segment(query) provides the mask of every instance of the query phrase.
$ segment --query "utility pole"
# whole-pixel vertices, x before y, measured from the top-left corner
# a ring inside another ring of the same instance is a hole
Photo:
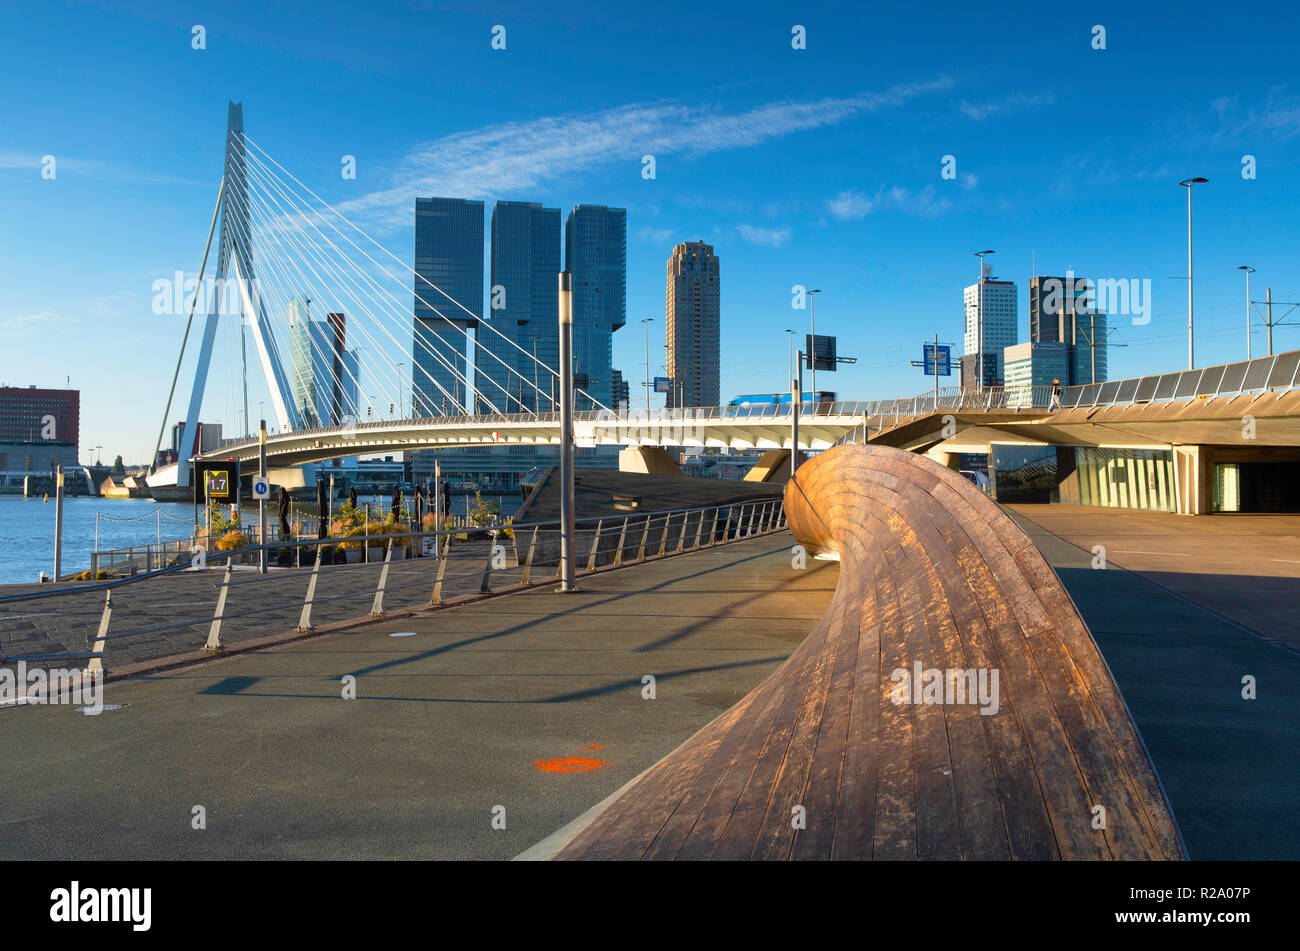
[[[575,578],[576,570],[573,454],[573,414],[574,410],[572,345],[572,277],[569,271],[561,271],[559,277],[559,346],[561,417],[561,586],[558,590],[566,593],[576,591]]]
[[[650,406],[650,399],[652,384],[650,373],[649,357],[648,334],[648,324],[653,321],[653,318],[643,318],[642,320],[645,336],[645,407],[648,413]]]
[[[792,380],[792,438],[790,464],[790,474],[792,480],[799,463],[799,423],[802,395],[802,374],[804,354],[801,349],[798,353],[798,361],[795,372],[795,376]]]
[[[979,279],[976,286],[977,294],[978,355],[977,360],[977,390],[982,392],[985,386],[984,361],[985,342],[984,337],[984,324],[982,312],[983,292],[985,280],[985,267],[984,256],[995,253],[992,249],[972,253],[979,258]]]
[[[815,375],[817,355],[815,340],[815,295],[821,292],[819,288],[808,292],[810,300],[810,349],[811,385],[814,403],[816,402],[816,386]]]
[[[53,581],[58,583],[61,574],[63,518],[64,484],[65,482],[63,465],[58,465],[55,476],[56,482],[55,534],[54,555],[54,570]]]
[[[1236,268],[1245,272],[1246,282],[1246,329],[1247,359],[1251,360],[1251,329],[1250,310],[1251,306],[1250,293],[1250,275],[1257,270],[1249,266],[1243,265]]]
[[[1269,357],[1273,355],[1273,338],[1272,333],[1273,329],[1271,291],[1271,287],[1266,289],[1267,337],[1268,353]]]
[[[1188,310],[1188,370],[1194,369],[1193,326],[1193,277],[1192,254],[1192,212],[1191,193],[1193,184],[1207,183],[1208,179],[1200,177],[1185,180],[1178,183],[1181,187],[1187,188],[1187,272],[1188,292],[1187,296]]]
[[[267,533],[266,500],[263,496],[258,500],[259,512],[259,542],[261,546],[259,550],[259,573],[268,574],[268,551],[266,547]],[[260,422],[259,439],[259,479],[267,480],[267,433],[266,422],[263,418]]]

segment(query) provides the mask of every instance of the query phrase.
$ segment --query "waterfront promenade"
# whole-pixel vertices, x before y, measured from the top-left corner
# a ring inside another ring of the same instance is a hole
[[[557,595],[550,586],[109,685],[104,699],[121,707],[91,718],[56,705],[0,711],[8,758],[0,809],[0,855],[9,858],[510,858],[545,837],[666,754],[752,689],[801,642],[830,600],[837,574],[835,563],[811,562],[805,571],[791,570],[790,536],[779,533],[583,577],[579,594]],[[355,675],[357,700],[342,700],[340,678]],[[207,830],[190,828],[195,805],[206,808]],[[505,807],[505,829],[492,829],[493,806]],[[645,676],[655,677],[655,700],[643,699]]]
[[[581,593],[564,597],[545,587],[350,629],[108,685],[105,700],[121,707],[89,718],[63,705],[0,710],[8,764],[0,810],[0,856],[12,858],[474,858],[543,857],[571,823],[672,751],[764,680],[813,629],[830,601],[840,571],[835,563],[811,561],[803,571],[791,567],[792,536],[780,533],[584,576]],[[1199,601],[1116,564],[1096,571],[1087,539],[1120,525],[1109,512],[1026,506],[1010,512],[1057,572],[1110,666],[1167,794],[1191,859],[1300,858],[1300,829],[1288,799],[1300,780],[1291,751],[1300,720],[1300,657],[1277,638],[1215,608],[1232,593],[1232,574],[1208,554],[1198,565],[1205,594]],[[1169,518],[1183,547],[1210,553],[1229,520]],[[1258,678],[1258,700],[1241,699],[1243,675]],[[356,676],[356,700],[342,700],[342,677]],[[206,810],[207,830],[190,827],[195,805]],[[505,808],[505,829],[492,828],[495,806]],[[646,675],[654,677],[655,699],[643,699]],[[1219,539],[1219,559],[1230,559],[1234,549]],[[1043,527],[1075,533],[1073,543]]]

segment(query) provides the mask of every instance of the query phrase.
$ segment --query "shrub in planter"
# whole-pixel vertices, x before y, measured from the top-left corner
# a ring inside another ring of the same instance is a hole
[[[217,551],[231,551],[245,547],[250,543],[247,536],[241,529],[235,528],[226,531],[220,538],[217,545]]]

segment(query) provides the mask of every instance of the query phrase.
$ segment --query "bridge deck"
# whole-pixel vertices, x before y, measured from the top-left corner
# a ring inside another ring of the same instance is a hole
[[[636,858],[1037,859],[1180,858],[1184,852],[1163,794],[1110,673],[1059,581],[1027,536],[994,504],[952,471],[898,450],[847,445],[808,462],[786,496],[791,529],[803,543],[838,552],[842,560],[837,596],[805,642],[767,681],[634,783],[568,839],[556,853],[562,859]],[[893,671],[937,668],[999,671],[998,706],[987,716],[974,703],[895,703]]]

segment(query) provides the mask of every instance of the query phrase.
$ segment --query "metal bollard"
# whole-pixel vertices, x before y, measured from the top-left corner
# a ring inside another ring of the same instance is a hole
[[[441,547],[441,551],[435,585],[431,600],[431,604],[439,606],[442,602],[441,594],[448,553],[449,545],[445,543]]]
[[[322,546],[317,545],[315,562],[306,593],[298,627],[299,632],[306,633],[313,630],[310,619],[319,570],[321,566],[322,556]]]
[[[111,588],[105,591],[105,605],[101,617],[95,642],[93,648],[95,655],[86,666],[87,674],[103,673],[102,657],[105,647],[105,639],[108,632],[112,609],[111,598]]]
[[[224,576],[213,620],[211,624],[209,635],[204,650],[211,652],[218,652],[223,649],[219,638],[220,628],[225,606],[232,573],[232,566],[228,558]]]
[[[393,539],[389,539],[384,561],[382,566],[379,580],[375,596],[370,613],[372,617],[383,616],[383,599],[393,546]]]
[[[614,566],[621,566],[623,563],[623,553],[629,520],[626,516],[623,521],[617,546],[613,562]]]
[[[644,529],[637,557],[637,560],[644,560],[645,556],[648,537],[650,528],[651,516],[647,515]]]
[[[539,527],[535,526],[530,543],[528,548],[527,557],[522,577],[522,585],[528,585],[530,577],[536,543]]]
[[[592,546],[589,555],[587,566],[587,571],[590,572],[595,570],[600,538],[603,525],[603,518],[598,523],[594,536]]]
[[[672,514],[670,512],[665,518],[665,523],[661,537],[661,541],[658,552],[659,556],[663,556],[666,550],[666,545],[672,518]]]

